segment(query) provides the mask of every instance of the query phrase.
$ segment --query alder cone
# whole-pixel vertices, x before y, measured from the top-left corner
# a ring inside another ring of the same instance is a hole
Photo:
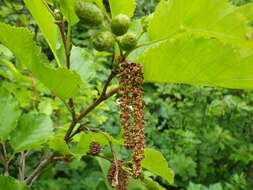
[[[102,13],[101,9],[94,4],[92,3],[85,2],[81,0],[78,0],[75,5],[75,11],[80,20],[86,24],[90,26],[97,26],[101,25],[104,19],[103,13]]]
[[[120,42],[122,49],[126,51],[129,51],[135,48],[137,44],[137,36],[135,34],[131,33],[129,33],[125,34],[125,35],[121,37]]]
[[[114,34],[118,36],[124,35],[128,30],[130,25],[130,21],[129,17],[123,14],[120,14],[118,15],[112,19],[111,25],[111,29]]]
[[[93,41],[94,48],[98,51],[105,51],[110,49],[114,47],[115,40],[113,34],[111,32],[107,31],[103,32],[100,32],[96,34],[95,35],[93,38],[92,43]]]

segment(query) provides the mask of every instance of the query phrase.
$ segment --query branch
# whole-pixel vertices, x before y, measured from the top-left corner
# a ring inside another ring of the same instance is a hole
[[[89,121],[87,122],[86,122],[82,124],[77,128],[79,129],[75,129],[77,130],[71,135],[70,135],[69,139],[71,139],[76,135],[83,131],[84,130],[86,125],[90,124],[90,121]]]
[[[114,95],[115,94],[119,92],[120,88],[118,87],[110,91],[106,94],[105,95],[101,94],[101,96],[91,105],[86,109],[78,116],[76,120],[79,121],[83,118],[88,114],[102,102],[107,99]]]
[[[55,152],[52,153],[43,160],[40,163],[32,173],[30,176],[25,179],[26,185],[27,183],[30,187],[36,179],[42,172],[44,168],[45,168],[52,162],[55,155]]]
[[[19,169],[19,179],[20,181],[24,181],[25,175],[25,166],[26,156],[28,152],[27,153],[21,152],[20,154]]]
[[[0,149],[0,158],[2,161],[3,166],[4,168],[3,175],[5,176],[9,176],[9,165],[10,159],[8,157],[7,150],[6,152],[5,142],[1,142],[2,146],[3,153]]]
[[[117,75],[117,72],[114,70],[112,70],[111,73],[105,83],[104,87],[102,91],[101,96],[104,96],[106,93],[110,83],[115,76]]]
[[[71,63],[70,64],[71,48],[70,36],[71,32],[71,27],[68,23],[68,30],[67,37],[64,30],[64,20],[59,20],[61,21],[55,21],[55,22],[59,28],[63,44],[64,44],[65,54],[67,68],[70,69]],[[74,102],[72,98],[70,98],[68,102],[69,110],[72,116],[72,117],[73,122],[76,118],[75,106]]]

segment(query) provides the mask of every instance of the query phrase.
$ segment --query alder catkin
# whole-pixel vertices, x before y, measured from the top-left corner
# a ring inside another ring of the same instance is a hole
[[[125,61],[121,64],[120,73],[120,80],[121,92],[122,96],[119,100],[120,104],[120,108],[121,114],[120,112],[121,126],[123,127],[124,131],[123,137],[125,141],[124,147],[133,149],[132,155],[133,163],[133,173],[135,177],[140,177],[142,170],[141,166],[141,162],[144,158],[145,139],[144,126],[144,113],[145,103],[143,99],[143,84],[144,78],[143,80],[142,64],[132,63]]]
[[[112,163],[107,176],[109,184],[113,187],[118,190],[128,190],[128,186],[129,178],[128,173],[122,168],[127,166],[120,161],[117,161],[117,163],[114,162]]]
[[[94,141],[90,143],[89,150],[88,154],[94,156],[100,155],[99,154],[101,151],[101,145],[97,142]]]

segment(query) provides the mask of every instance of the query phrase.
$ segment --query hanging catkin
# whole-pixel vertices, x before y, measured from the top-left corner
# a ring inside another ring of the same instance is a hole
[[[141,162],[144,158],[145,139],[144,128],[144,113],[145,103],[143,99],[143,83],[144,79],[143,78],[142,65],[125,61],[121,64],[120,73],[120,80],[121,92],[122,96],[119,101],[120,103],[120,111],[121,126],[123,127],[124,131],[123,137],[125,141],[124,147],[133,149],[132,155],[133,163],[133,173],[135,177],[139,177],[142,170],[141,166]]]

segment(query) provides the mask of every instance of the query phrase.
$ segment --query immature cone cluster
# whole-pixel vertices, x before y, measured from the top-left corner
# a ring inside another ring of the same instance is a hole
[[[94,141],[90,143],[88,155],[89,154],[93,156],[95,156],[99,155],[100,151],[101,153],[101,145],[97,142]]]
[[[125,139],[125,147],[133,149],[132,157],[133,161],[133,173],[135,177],[139,177],[141,174],[141,162],[144,158],[145,139],[144,128],[144,113],[145,103],[143,99],[143,88],[142,86],[143,82],[143,78],[142,65],[135,63],[131,63],[124,61],[121,66],[120,71],[120,83],[122,96],[119,101],[120,103],[120,108],[121,112],[120,115],[121,121],[121,125],[124,130],[123,138]]]
[[[127,166],[122,163],[123,162],[117,161],[117,163],[115,162],[113,162],[108,172],[108,176],[107,176],[109,184],[113,187],[117,189],[118,190],[128,190],[128,186],[129,178],[128,173],[122,168]]]

